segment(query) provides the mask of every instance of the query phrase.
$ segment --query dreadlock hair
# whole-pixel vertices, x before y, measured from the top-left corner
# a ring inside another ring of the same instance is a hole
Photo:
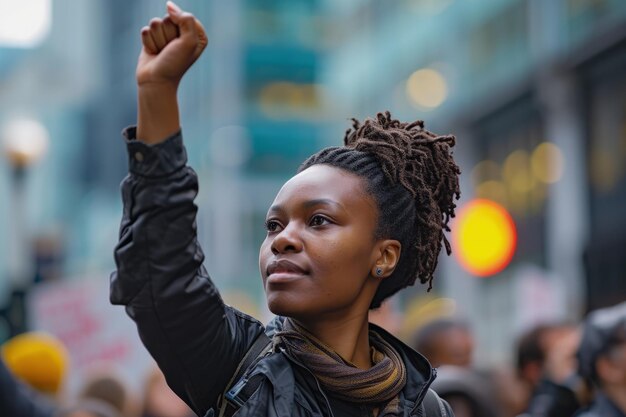
[[[398,240],[401,245],[400,259],[392,275],[382,280],[369,308],[377,308],[386,299],[401,289],[414,284],[417,278],[423,283],[429,283],[428,292],[432,287],[433,275],[443,243],[449,256],[452,248],[443,231],[449,231],[448,221],[455,215],[455,200],[460,197],[459,179],[460,169],[453,160],[450,149],[456,143],[453,135],[439,136],[425,130],[423,121],[407,123],[392,119],[390,112],[378,113],[375,119],[368,118],[362,123],[354,118],[352,127],[346,131],[343,147],[326,148],[311,156],[299,167],[298,173],[316,164],[325,164],[348,171],[364,179],[367,191],[375,200],[379,211],[376,238],[389,238]]]

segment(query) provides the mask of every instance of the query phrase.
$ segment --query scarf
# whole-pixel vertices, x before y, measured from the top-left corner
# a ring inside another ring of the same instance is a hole
[[[392,346],[375,332],[370,331],[371,354],[373,366],[364,370],[345,360],[325,344],[292,320],[287,318],[284,323],[284,329],[274,335],[274,347],[281,346],[314,374],[324,389],[340,399],[350,402],[360,404],[365,403],[373,406],[387,403],[379,416],[396,415],[399,411],[399,401],[398,394],[404,388],[406,381],[406,368],[401,358]]]

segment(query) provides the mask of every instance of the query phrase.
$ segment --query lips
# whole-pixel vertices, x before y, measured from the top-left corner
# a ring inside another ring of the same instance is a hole
[[[299,275],[303,275],[307,272],[303,268],[296,264],[290,261],[284,259],[271,262],[267,268],[267,276],[278,274]]]

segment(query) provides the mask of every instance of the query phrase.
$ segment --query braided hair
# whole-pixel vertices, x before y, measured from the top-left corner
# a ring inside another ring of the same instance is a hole
[[[423,283],[429,283],[428,292],[432,287],[433,275],[443,243],[449,256],[452,248],[443,231],[449,231],[448,221],[455,215],[455,199],[461,197],[458,178],[460,171],[449,152],[456,142],[453,135],[439,136],[425,130],[423,121],[404,123],[393,119],[388,111],[380,114],[374,119],[367,119],[362,123],[352,118],[353,126],[346,131],[343,147],[326,148],[308,158],[299,168],[298,173],[313,165],[324,164],[339,168],[357,175],[365,180],[367,192],[375,199],[379,212],[375,238],[389,238],[398,240],[401,245],[400,259],[392,275],[381,282],[370,306],[376,309],[386,299],[401,289],[414,284],[417,278]]]

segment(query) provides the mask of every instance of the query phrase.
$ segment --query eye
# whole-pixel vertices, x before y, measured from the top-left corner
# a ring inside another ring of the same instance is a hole
[[[314,215],[311,219],[309,223],[310,226],[321,226],[326,225],[331,223],[329,219],[323,216],[318,214],[319,215]]]
[[[265,223],[265,227],[268,233],[271,233],[280,231],[280,227],[281,227],[280,223],[277,221],[272,219],[268,219]]]

